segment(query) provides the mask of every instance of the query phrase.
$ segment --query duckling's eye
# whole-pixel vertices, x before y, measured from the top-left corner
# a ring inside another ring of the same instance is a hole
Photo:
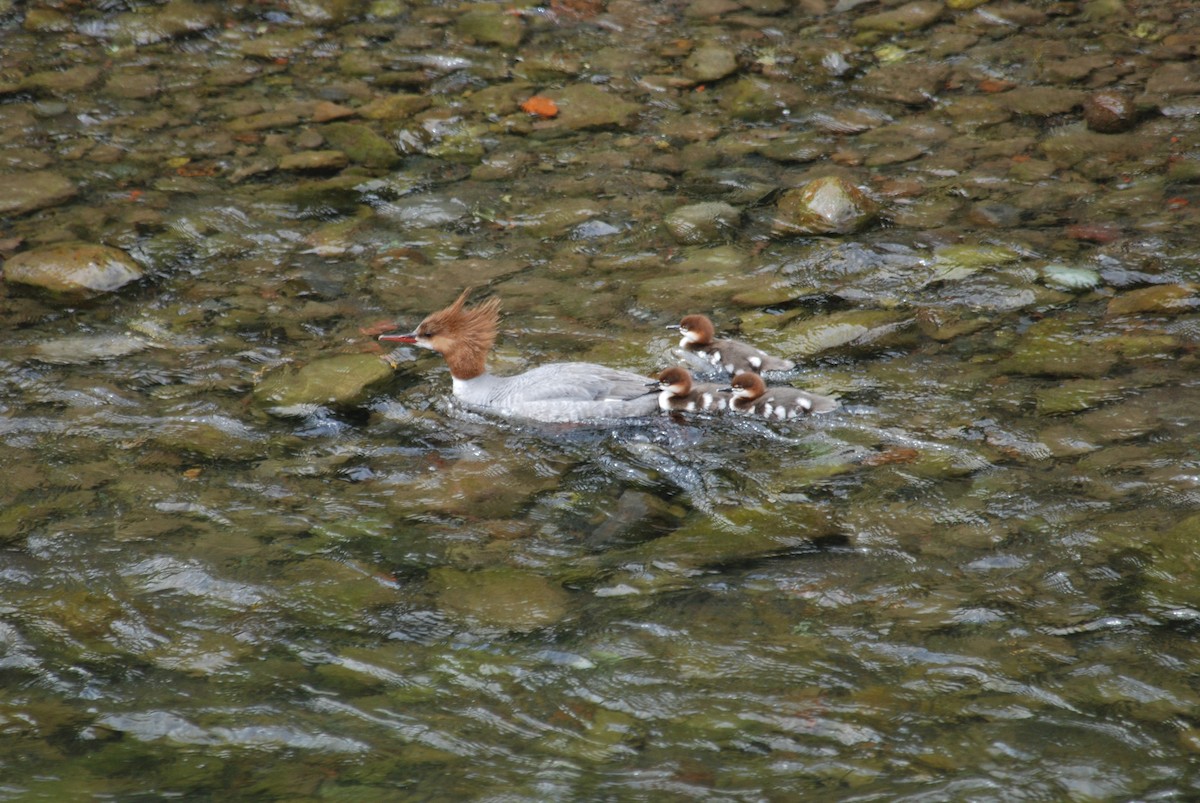
[[[427,329],[418,332],[418,336],[426,338],[431,338],[435,336],[435,332],[431,330]]]

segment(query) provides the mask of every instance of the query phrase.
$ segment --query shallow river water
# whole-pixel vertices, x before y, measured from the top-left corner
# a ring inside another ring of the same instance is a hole
[[[1200,372],[1200,10],[1190,1],[555,0],[545,5],[391,0],[0,2],[0,800],[1182,800],[1200,797]],[[775,381],[839,397],[839,411],[800,423],[668,415],[610,426],[564,426],[492,419],[453,404],[446,366],[428,351],[381,349],[375,335],[414,324],[468,286],[505,304],[492,370],[503,374],[553,360],[587,359],[652,375],[672,361],[669,325],[688,312],[800,364]],[[841,230],[805,231],[788,222],[790,201],[822,177],[860,214]],[[107,287],[54,291],[54,276],[82,269]],[[87,268],[102,253],[123,267]]]

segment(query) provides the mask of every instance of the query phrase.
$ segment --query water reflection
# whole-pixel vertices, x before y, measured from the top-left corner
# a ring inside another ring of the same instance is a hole
[[[0,665],[6,799],[193,796],[571,799],[1131,799],[1196,796],[1197,457],[1196,116],[1189,13],[1134,18],[1118,5],[708,3],[663,7],[617,1],[510,10],[415,3],[121,4],[73,9],[0,3],[0,257],[76,240],[122,248],[148,276],[96,298],[55,299],[6,279],[0,290]],[[495,363],[502,374],[550,360],[584,359],[655,374],[670,343],[661,326],[702,310],[727,333],[800,359],[788,382],[842,398],[833,416],[787,425],[735,418],[661,417],[614,427],[540,426],[479,416],[452,404],[443,366],[408,351],[377,354],[374,335],[413,322],[468,284],[500,294],[507,310]],[[822,176],[840,176],[882,204],[883,225],[850,237],[773,238],[780,196]],[[672,231],[670,214],[705,201],[722,214]],[[537,92],[555,97],[561,116],[531,119],[519,104]],[[1096,91],[1129,95],[1112,120],[1096,121]],[[266,398],[268,376],[297,395]]]

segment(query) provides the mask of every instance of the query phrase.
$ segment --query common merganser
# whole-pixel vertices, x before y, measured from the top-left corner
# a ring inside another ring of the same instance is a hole
[[[792,369],[796,364],[792,361],[772,356],[751,345],[731,339],[715,339],[715,329],[710,319],[702,314],[686,315],[679,324],[668,328],[676,328],[683,334],[679,344],[681,356],[695,355],[729,374],[745,371],[783,371]]]
[[[829,412],[838,408],[838,402],[831,398],[809,393],[790,387],[777,387],[767,388],[762,378],[757,374],[748,371],[739,373],[733,378],[730,389],[733,395],[731,407],[735,412],[768,418],[785,419]]]
[[[694,384],[691,374],[684,368],[676,366],[667,369],[660,373],[656,382],[651,385],[660,389],[658,396],[658,407],[665,411],[723,411],[729,408],[732,397],[730,391],[722,389],[717,384]]]
[[[386,334],[379,337],[379,341],[411,344],[442,354],[450,370],[453,395],[468,405],[505,415],[522,417],[546,422],[573,422],[595,419],[625,418],[652,415],[657,408],[656,395],[646,389],[646,376],[589,363],[572,362],[543,365],[514,376],[496,376],[487,371],[485,361],[497,335],[500,299],[494,297],[470,308],[464,307],[469,291],[468,287],[450,307],[428,315],[410,334]]]

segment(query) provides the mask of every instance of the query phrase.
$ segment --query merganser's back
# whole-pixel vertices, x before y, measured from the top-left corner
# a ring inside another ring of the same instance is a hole
[[[493,298],[466,309],[467,288],[450,307],[429,315],[409,334],[380,336],[380,341],[413,344],[442,354],[449,368],[453,381],[453,394],[466,404],[498,413],[549,422],[563,422],[646,416],[657,410],[657,397],[646,389],[646,378],[634,373],[582,362],[548,364],[514,376],[496,376],[486,370],[486,358],[496,338],[501,300]]]
[[[726,373],[733,374],[744,371],[760,372],[765,371],[785,371],[794,368],[794,362],[767,354],[759,349],[743,342],[729,339],[715,339],[715,329],[710,319],[703,315],[686,315],[678,325],[670,328],[677,328],[682,334],[679,347],[685,357],[690,354],[697,356]]]
[[[659,388],[658,405],[664,411],[702,411],[715,412],[727,410],[732,397],[729,391],[723,390],[716,384],[694,384],[691,374],[684,368],[676,366],[664,370],[652,386]]]
[[[733,378],[731,390],[733,395],[731,407],[734,411],[750,415],[781,420],[828,412],[837,409],[839,403],[831,398],[806,392],[790,387],[767,387],[760,376],[751,372],[741,372]]]

